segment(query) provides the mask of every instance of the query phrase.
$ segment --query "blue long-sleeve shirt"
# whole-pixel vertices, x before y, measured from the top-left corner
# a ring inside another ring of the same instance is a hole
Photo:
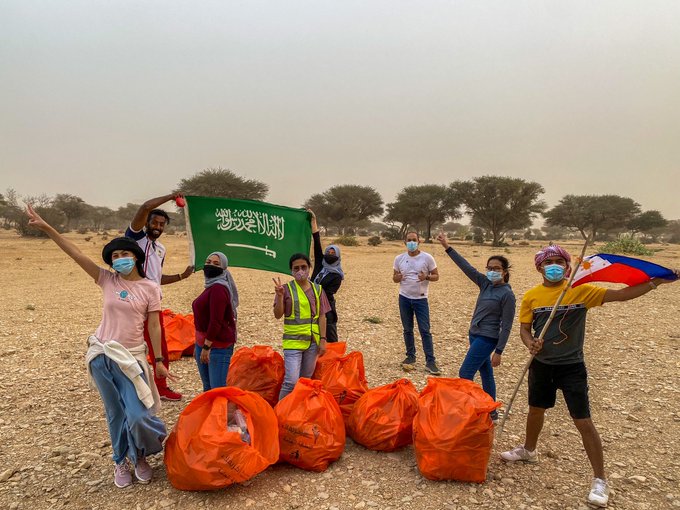
[[[510,285],[506,283],[495,285],[483,274],[476,270],[468,261],[450,246],[445,251],[467,277],[479,287],[480,291],[470,326],[470,333],[487,337],[498,339],[495,350],[498,355],[502,353],[507,343],[513,323],[516,306],[515,296]]]

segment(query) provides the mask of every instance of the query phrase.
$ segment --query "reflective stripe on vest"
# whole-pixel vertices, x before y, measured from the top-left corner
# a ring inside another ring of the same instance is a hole
[[[292,301],[291,314],[284,317],[283,344],[283,349],[289,349],[306,350],[310,345],[312,338],[318,345],[320,341],[320,333],[318,321],[319,317],[321,286],[310,281],[315,297],[315,314],[312,318],[309,299],[306,294],[298,284],[293,280],[287,284]]]

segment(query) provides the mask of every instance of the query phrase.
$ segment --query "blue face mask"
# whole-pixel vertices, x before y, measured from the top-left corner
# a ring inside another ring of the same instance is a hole
[[[565,274],[565,268],[558,264],[551,264],[544,267],[544,274],[546,279],[551,282],[559,282],[564,278]]]
[[[418,248],[418,242],[416,241],[407,241],[406,244],[407,249],[409,252],[413,252],[417,250]]]
[[[112,262],[112,266],[115,271],[124,275],[129,275],[132,271],[135,266],[135,260],[130,257],[125,257],[123,258],[119,258]]]
[[[492,282],[493,283],[499,282],[503,279],[503,275],[501,272],[495,271],[487,271],[486,275],[488,280]]]

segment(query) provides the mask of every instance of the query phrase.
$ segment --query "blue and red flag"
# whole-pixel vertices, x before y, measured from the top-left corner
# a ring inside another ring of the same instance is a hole
[[[654,278],[660,278],[672,281],[678,279],[678,275],[673,270],[644,260],[612,254],[601,253],[584,258],[572,282],[572,287],[591,282],[597,281],[604,282],[621,283],[632,286],[649,281]]]

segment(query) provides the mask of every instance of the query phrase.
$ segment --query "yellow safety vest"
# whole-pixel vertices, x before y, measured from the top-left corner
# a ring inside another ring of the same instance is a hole
[[[320,341],[319,316],[320,304],[321,286],[310,281],[315,297],[315,314],[312,318],[310,302],[303,289],[293,280],[287,284],[292,301],[291,314],[284,317],[283,342],[283,349],[289,349],[306,350],[313,339],[318,345]]]

